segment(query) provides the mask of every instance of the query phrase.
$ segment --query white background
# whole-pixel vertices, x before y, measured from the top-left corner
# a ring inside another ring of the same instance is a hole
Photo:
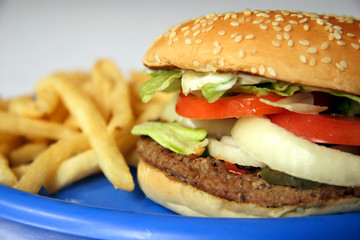
[[[247,9],[281,9],[311,11],[321,13],[330,13],[352,15],[360,19],[360,0],[337,0],[300,0],[296,1],[284,0],[228,0],[208,1],[192,0],[164,1],[144,1],[86,0],[60,1],[38,0],[22,0],[18,1],[0,0],[0,97],[9,97],[32,92],[38,79],[57,70],[89,70],[98,58],[112,58],[126,75],[132,70],[143,70],[142,58],[152,41],[171,26],[194,17],[215,12],[237,11]]]

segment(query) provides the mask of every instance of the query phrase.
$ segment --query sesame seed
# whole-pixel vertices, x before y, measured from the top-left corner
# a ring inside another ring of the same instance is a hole
[[[249,34],[245,36],[245,39],[249,40],[254,39],[255,36],[253,34]]]
[[[343,61],[340,61],[340,65],[345,68],[349,67],[348,66],[347,62],[345,60],[341,60]]]
[[[261,65],[259,68],[259,73],[260,75],[264,75],[266,70],[264,66],[265,65]]]
[[[315,66],[316,62],[315,58],[311,58],[309,62],[310,67],[311,66]]]
[[[277,47],[280,47],[280,42],[275,40],[272,40],[272,44]]]
[[[334,33],[330,33],[328,36],[328,38],[331,42],[335,37],[334,36]]]
[[[231,13],[229,12],[225,14],[224,19],[225,20],[229,19],[231,15]]]
[[[244,20],[247,22],[251,22],[251,17],[248,17]]]
[[[173,41],[174,40],[170,39],[168,41],[168,45],[171,46]]]
[[[213,54],[215,54],[216,55],[220,53],[221,49],[221,47],[216,47],[215,49],[214,47]]]
[[[202,40],[200,39],[198,39],[194,41],[196,42],[194,43],[198,44],[202,43]]]
[[[335,38],[339,40],[342,38],[341,34],[337,32],[335,32],[334,35]]]
[[[294,20],[289,20],[290,25],[291,24],[295,24],[294,25],[298,24],[298,21]]]
[[[284,28],[285,31],[287,32],[291,31],[292,28],[291,25],[286,25]]]
[[[239,22],[233,21],[229,23],[231,24],[229,25],[234,26],[239,26]]]
[[[292,47],[294,44],[292,39],[288,40],[288,46]]]
[[[251,10],[250,9],[246,9],[245,11],[244,9],[244,15],[251,15]]]
[[[276,77],[276,72],[272,67],[268,67],[267,70],[267,71],[271,76]]]
[[[359,45],[355,43],[351,43],[352,47],[356,49],[359,49],[360,47]]]
[[[317,52],[317,48],[315,47],[309,47],[306,51],[311,54],[315,54]]]
[[[239,52],[240,59],[241,57],[242,59],[245,55],[245,53],[244,49],[240,49]]]
[[[323,63],[330,63],[331,62],[331,58],[327,56],[327,57],[322,58],[321,61]]]
[[[283,36],[280,34],[276,34],[276,38],[281,41],[282,39],[283,41]]]
[[[351,37],[355,37],[355,34],[351,33],[347,33],[347,36]]]
[[[232,13],[231,16],[231,18],[236,19],[237,18],[237,14],[236,13]]]
[[[309,45],[309,41],[307,40],[299,40],[299,43],[304,46],[308,46]]]
[[[289,33],[285,32],[284,31],[283,35],[286,40],[289,40],[290,38],[290,37]]]
[[[256,74],[258,70],[257,69],[257,68],[253,66],[254,67],[251,67],[250,71],[252,72],[250,73]]]
[[[282,30],[281,27],[277,26],[273,26],[273,29],[277,31],[281,31]]]
[[[193,34],[193,36],[195,36],[199,34],[200,34],[200,30],[196,30]]]
[[[250,49],[250,54],[253,55],[254,55],[258,52],[257,51],[256,49],[252,49],[251,51]]]
[[[214,41],[213,45],[215,46],[213,47],[220,47],[220,45],[218,41]]]
[[[192,30],[194,30],[198,29],[201,25],[200,24],[196,24],[193,28],[192,26]]]
[[[186,27],[182,27],[181,30],[181,31],[185,31],[189,29],[189,26],[184,26]]]
[[[183,35],[184,37],[188,35],[190,32],[188,29],[187,31],[185,31]]]
[[[323,50],[327,49],[329,46],[329,42],[326,41],[322,43],[321,48]]]
[[[319,18],[316,20],[317,24],[321,25],[325,25],[324,24],[325,21],[322,19]]]
[[[255,16],[260,16],[266,18],[270,18],[270,15],[264,12],[260,12],[262,13],[259,13]]]
[[[188,38],[186,39],[185,40],[185,44],[190,45],[192,44],[192,40]]]
[[[201,64],[197,61],[195,59],[193,62],[193,65],[198,66]]]
[[[239,42],[241,41],[243,37],[241,36],[243,35],[239,35],[235,37],[234,40],[234,41],[238,43]]]
[[[305,64],[307,61],[307,59],[305,55],[300,55],[300,61]]]
[[[176,36],[176,32],[171,32],[169,36],[169,38],[174,38]]]
[[[224,19],[224,20],[228,20],[230,18],[231,14],[230,12],[229,12],[225,14]]]
[[[303,18],[298,22],[302,23],[306,22],[308,19],[307,18]]]
[[[273,22],[272,23],[273,26],[278,26],[279,24],[280,23],[275,21]]]
[[[345,42],[340,40],[338,40],[337,43],[339,45],[345,45]]]
[[[218,34],[223,36],[223,34],[224,36],[226,32],[224,31],[226,30],[221,30],[217,32],[219,33]]]
[[[344,71],[345,70],[343,66],[339,63],[334,64],[336,65],[336,66],[340,71]]]
[[[304,24],[303,29],[306,31],[310,30],[309,29],[309,25],[308,24]]]
[[[231,38],[235,38],[238,34],[236,31],[235,33],[231,34]]]
[[[269,27],[268,26],[264,24],[261,24],[259,25],[260,29],[265,30]]]
[[[255,24],[259,24],[263,22],[263,19],[257,19],[252,22]]]
[[[212,30],[213,28],[212,24],[211,26],[207,27],[208,28],[204,28],[203,27],[202,32],[208,32]]]

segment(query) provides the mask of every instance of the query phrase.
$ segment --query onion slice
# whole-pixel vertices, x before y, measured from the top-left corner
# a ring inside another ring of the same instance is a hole
[[[352,154],[318,145],[307,140],[298,137],[273,123],[268,118],[252,117],[243,117],[238,120],[231,131],[232,136],[241,148],[251,156],[267,165],[272,169],[284,172],[297,177],[323,183],[340,186],[360,186],[360,157]]]
[[[210,155],[214,157],[217,157],[231,163],[238,164],[244,166],[263,167],[267,166],[263,163],[258,161],[249,155],[241,149],[233,139],[231,136],[223,136],[219,142],[218,140],[213,138],[209,138],[208,150]]]

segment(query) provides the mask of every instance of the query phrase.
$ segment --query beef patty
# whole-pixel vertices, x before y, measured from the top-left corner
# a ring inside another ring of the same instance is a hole
[[[195,155],[181,155],[164,148],[148,137],[143,136],[138,140],[137,150],[142,160],[155,167],[163,171],[170,177],[190,185],[201,190],[221,198],[242,203],[252,203],[264,207],[278,207],[290,205],[305,206],[321,206],[332,200],[338,200],[343,198],[360,197],[360,187],[342,187],[323,184],[315,189],[309,189],[305,190],[287,186],[273,185],[268,184],[257,175],[260,169],[243,167],[247,172],[242,175],[236,175],[228,171],[223,160],[210,157],[199,157]]]

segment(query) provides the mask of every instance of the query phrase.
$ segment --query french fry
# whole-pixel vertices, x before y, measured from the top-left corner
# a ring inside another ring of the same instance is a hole
[[[105,175],[115,187],[129,191],[133,190],[134,184],[132,176],[123,156],[118,149],[113,138],[108,133],[106,123],[101,114],[96,108],[88,96],[85,95],[76,85],[76,84],[66,79],[54,77],[52,81],[56,89],[62,100],[79,124],[80,127],[89,140],[90,144],[95,151],[99,162],[99,166]]]
[[[17,148],[22,144],[23,144],[24,140],[22,137],[15,135],[9,134],[6,139],[8,140],[4,141],[1,141],[0,144],[0,154],[2,154],[4,156],[8,156],[13,150]]]
[[[45,141],[39,141],[37,142],[31,142],[27,143],[12,151],[9,158],[12,166],[15,166],[30,162],[34,159],[43,151],[48,147],[48,143]]]
[[[67,138],[60,140],[53,144],[39,155],[33,162],[28,170],[21,178],[15,186],[15,188],[24,191],[37,194],[40,189],[55,172],[61,162],[77,152],[85,150],[89,148],[89,143],[86,137],[82,134],[75,134]]]
[[[108,129],[111,133],[117,129],[129,129],[133,126],[134,122],[134,115],[131,106],[130,90],[128,85],[125,81],[122,75],[115,65],[110,61],[100,61],[97,65],[97,69],[104,78],[112,80],[114,86],[109,96],[109,100],[108,100],[112,116],[108,125]]]
[[[32,163],[28,163],[26,164],[22,164],[11,168],[12,171],[19,180],[28,170],[29,170]]]
[[[100,172],[100,169],[98,165],[98,162],[95,151],[91,149],[84,152],[77,154],[62,162],[59,166],[56,172],[48,181],[45,186],[45,189],[50,193],[54,193],[66,186],[86,177],[94,174]]]
[[[17,178],[15,174],[12,171],[9,166],[8,160],[1,154],[0,155],[0,184],[2,184],[8,186],[12,186],[17,183]]]
[[[56,139],[60,139],[71,135],[77,132],[58,123],[37,119],[31,119],[22,117],[8,112],[0,111],[0,132],[9,133],[15,134],[23,136],[29,136],[43,138]]]

